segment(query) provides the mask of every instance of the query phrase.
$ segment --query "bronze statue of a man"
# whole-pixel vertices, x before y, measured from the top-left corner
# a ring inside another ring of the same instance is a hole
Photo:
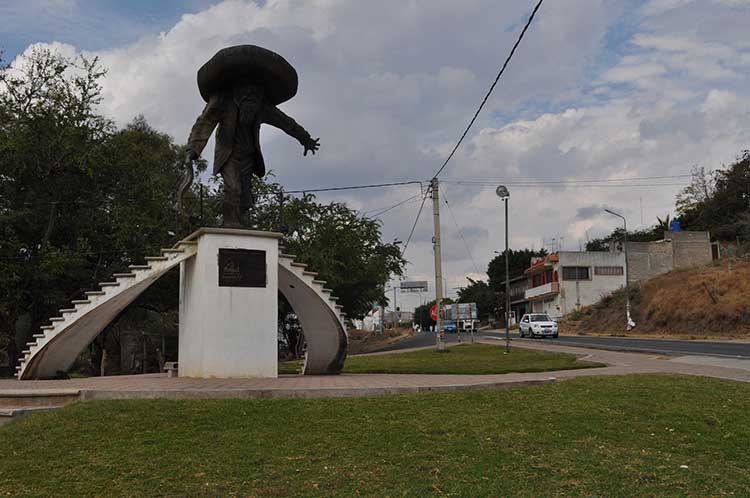
[[[265,123],[277,127],[298,140],[304,148],[304,156],[309,151],[314,154],[319,148],[319,139],[313,139],[305,129],[275,106],[290,98],[297,92],[297,72],[279,55],[265,49],[251,45],[223,48],[198,73],[199,88],[207,104],[193,126],[188,141],[188,158],[191,162],[199,157],[213,131],[217,127],[213,174],[222,174],[224,184],[223,227],[241,227],[241,213],[252,205],[251,176],[264,176],[266,171],[259,139],[260,124]]]

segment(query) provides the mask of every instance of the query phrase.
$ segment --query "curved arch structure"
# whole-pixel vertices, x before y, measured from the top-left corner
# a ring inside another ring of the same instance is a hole
[[[60,310],[61,316],[50,318],[51,324],[41,327],[40,333],[34,335],[34,341],[29,343],[17,368],[18,378],[22,380],[52,378],[68,370],[78,356],[110,322],[152,284],[168,271],[186,260],[195,256],[197,251],[197,243],[189,238],[170,249],[162,249],[160,256],[146,258],[146,265],[131,265],[128,273],[114,274],[115,281],[100,283],[101,290],[88,292],[85,299],[72,302],[73,307]],[[305,265],[294,261],[294,256],[280,254],[278,268],[279,291],[285,296],[294,309],[303,328],[308,346],[303,374],[335,374],[341,371],[346,356],[348,341],[343,319],[345,315],[324,282],[316,279],[316,273],[305,270]]]
[[[337,374],[342,370],[347,351],[348,341],[340,305],[336,305],[336,299],[330,295],[331,291],[323,286],[326,282],[314,279],[318,275],[304,270],[304,266],[294,262],[293,256],[281,254],[279,261],[279,290],[291,305],[297,315],[305,335],[307,349],[303,371],[304,375],[327,374]]]

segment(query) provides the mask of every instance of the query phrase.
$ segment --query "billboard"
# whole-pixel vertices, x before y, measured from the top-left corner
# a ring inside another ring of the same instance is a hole
[[[478,319],[478,312],[476,303],[459,303],[446,306],[445,317],[449,320],[474,320]]]
[[[428,288],[428,281],[401,281],[400,284],[400,290],[410,292],[427,292]]]

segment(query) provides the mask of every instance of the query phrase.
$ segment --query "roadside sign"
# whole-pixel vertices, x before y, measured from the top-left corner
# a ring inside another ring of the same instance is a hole
[[[437,321],[437,307],[438,306],[434,305],[430,308],[430,317],[433,319],[431,320]]]
[[[428,292],[428,285],[427,281],[401,281],[400,284],[400,290],[408,292]]]

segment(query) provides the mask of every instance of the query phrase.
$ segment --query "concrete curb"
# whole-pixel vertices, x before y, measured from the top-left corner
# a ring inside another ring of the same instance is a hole
[[[549,384],[555,381],[555,376],[542,379],[492,382],[471,384],[452,384],[432,386],[374,387],[360,388],[321,388],[275,389],[203,389],[147,390],[101,390],[87,389],[81,390],[80,401],[101,400],[153,399],[248,399],[315,398],[370,397],[404,394],[426,394],[491,389],[501,389],[532,386]]]

